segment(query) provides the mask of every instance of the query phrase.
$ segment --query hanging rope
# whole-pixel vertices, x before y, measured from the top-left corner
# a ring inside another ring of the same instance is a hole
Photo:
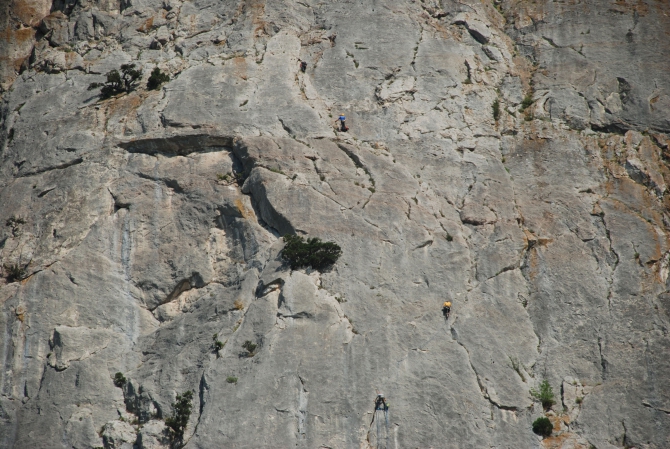
[[[388,440],[390,431],[388,407],[385,402],[381,407],[376,403],[372,422],[376,421],[376,449],[388,449]],[[425,347],[434,340],[441,337],[445,333],[449,333],[450,326],[448,322],[451,306],[451,302],[443,303],[442,312],[444,316],[444,321],[426,340],[419,345],[419,347]],[[392,383],[396,383],[400,369],[400,364],[409,357],[409,352],[401,359],[396,361],[396,368],[394,377]],[[379,390],[376,392],[379,394]]]

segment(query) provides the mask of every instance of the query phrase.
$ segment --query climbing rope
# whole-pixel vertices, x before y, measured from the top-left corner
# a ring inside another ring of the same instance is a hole
[[[388,410],[376,409],[374,419],[376,422],[376,449],[388,449],[389,428]]]
[[[388,408],[384,409],[379,409],[375,406],[375,412],[373,417],[373,421],[376,421],[376,449],[388,449],[389,427],[389,419]],[[419,347],[425,347],[434,340],[441,337],[444,333],[448,334],[451,327],[448,322],[448,313],[447,313],[443,322],[426,340],[419,345]],[[396,361],[396,366],[395,375],[392,382],[393,383],[397,382],[398,375],[400,371],[400,365],[409,355],[409,351],[402,359]],[[449,302],[449,307],[452,305]],[[382,425],[382,418],[384,423]]]

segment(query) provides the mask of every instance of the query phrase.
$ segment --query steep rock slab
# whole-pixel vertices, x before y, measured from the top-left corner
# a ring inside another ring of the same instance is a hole
[[[319,447],[445,447],[668,446],[665,353],[667,349],[667,140],[664,134],[662,81],[649,49],[654,46],[637,38],[663,33],[665,6],[650,3],[582,5],[434,1],[346,3],[284,2],[151,2],[54,3],[52,15],[42,23],[25,22],[33,53],[0,105],[0,221],[2,357],[1,445],[9,447],[167,447],[163,424],[178,393],[194,391],[193,409],[185,430],[186,447]],[[344,254],[330,270],[290,270],[280,256],[283,232],[336,241]],[[88,86],[129,61],[144,71],[137,90],[102,101]],[[546,413],[528,394],[545,377],[553,387],[557,405]],[[532,421],[545,412],[555,425],[553,436],[541,441],[531,430]],[[390,401],[389,419],[372,421],[377,390]],[[145,88],[148,75],[157,66],[172,79],[153,92]],[[334,121],[339,113],[346,114],[349,133],[337,131]],[[439,311],[445,299],[454,302],[449,321]],[[656,129],[648,136],[624,129]],[[116,372],[122,372],[127,382],[114,384]],[[307,71],[299,71],[298,58],[307,62]]]

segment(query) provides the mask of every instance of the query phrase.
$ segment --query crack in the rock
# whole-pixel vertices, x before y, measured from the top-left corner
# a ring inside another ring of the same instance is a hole
[[[344,204],[340,203],[336,200],[327,195],[322,192],[321,192],[313,186],[311,185],[307,185],[311,188],[316,192],[325,198],[333,202],[341,207],[345,207],[343,208],[348,209]]]
[[[518,268],[525,281],[529,297],[533,297],[537,290],[530,278],[528,271],[531,267],[529,260],[534,245],[527,241],[527,245],[519,252],[519,261],[516,266],[511,265],[503,269],[498,274]],[[520,207],[516,199],[516,188],[513,177],[508,172],[510,186],[513,193],[512,200],[516,214],[515,221],[519,229],[524,233],[524,222],[525,220]],[[533,332],[538,341],[537,350],[538,354],[541,354],[542,339],[538,333],[535,325],[529,313],[528,318],[532,325]],[[498,151],[501,162],[504,157],[498,146]],[[528,306],[527,301],[523,305],[524,309]]]
[[[670,410],[666,410],[662,408],[656,407],[652,405],[648,402],[646,401],[642,401],[642,405],[647,408],[648,408],[664,413],[670,415]]]
[[[147,308],[147,310],[153,312],[160,306],[171,302],[179,297],[183,293],[192,289],[201,289],[206,287],[211,284],[219,283],[215,281],[205,283],[199,272],[193,272],[189,278],[186,278],[177,283],[171,292],[159,304],[152,308]]]
[[[38,396],[42,389],[43,385],[46,375],[47,370],[50,366],[47,359],[45,359],[45,362],[42,373],[37,391],[33,396],[28,396],[24,394],[24,397],[28,397],[26,403],[32,399],[34,397]]]
[[[419,39],[414,50],[413,57],[411,62],[410,65],[415,72],[416,72],[416,66],[415,68],[416,59],[419,49],[420,46],[423,41],[423,36],[424,30],[423,25],[420,24]]]
[[[287,133],[289,136],[293,138],[295,135],[295,134],[288,125],[286,125],[283,119],[278,117],[277,117],[279,122],[281,123],[282,127]]]
[[[372,192],[370,195],[362,206],[361,209],[361,210],[365,209],[365,208],[370,201],[372,197]]]
[[[191,153],[198,153],[224,151],[232,152],[234,140],[234,136],[207,134],[194,134],[190,135],[182,135],[160,138],[145,138],[132,140],[118,143],[117,146],[125,150],[130,153],[141,153],[153,156],[160,154],[167,157],[180,156],[185,156]]]
[[[346,146],[338,142],[337,141],[337,146],[350,158],[356,167],[363,169],[368,176],[368,178],[373,187],[376,185],[375,181],[369,169],[362,159],[361,159],[359,155],[354,152]]]
[[[415,247],[414,250],[415,250],[419,249],[424,248],[433,244],[434,242],[434,240],[430,239],[432,240],[427,240],[427,241]]]
[[[372,226],[376,228],[386,237],[388,237],[388,236],[385,231],[381,229],[378,225],[375,224],[365,217],[361,217],[363,220]]]
[[[456,323],[455,319],[451,329],[451,335],[453,340],[459,345],[463,348],[467,355],[469,365],[475,375],[478,384],[483,397],[491,404],[500,410],[511,411],[516,413],[518,410],[518,408],[513,406],[507,406],[499,404],[492,399],[489,395],[485,386],[482,382],[478,373],[473,364],[467,347],[458,340],[458,334],[454,326]]]
[[[17,176],[17,178],[23,178],[32,176],[50,171],[56,170],[60,170],[64,169],[83,163],[84,161],[82,156],[71,161],[61,164],[42,168],[31,171],[26,172]]]
[[[205,371],[202,371],[201,378],[199,386],[199,402],[200,400],[198,418],[193,431],[190,437],[184,442],[184,446],[187,446],[189,442],[196,434],[201,421],[202,416],[204,409],[205,404],[204,397],[204,393],[208,388],[205,379]]]
[[[184,193],[184,190],[176,179],[165,178],[161,178],[150,175],[141,172],[137,172],[137,176],[141,178],[156,182],[163,182],[168,188],[172,189],[176,193],[180,193],[178,194]],[[123,205],[119,207],[124,207]]]
[[[602,374],[603,380],[605,380],[608,363],[604,357],[603,355],[602,340],[602,339],[599,335],[597,341],[599,352],[601,368],[602,368]]]
[[[41,198],[48,194],[50,192],[56,189],[55,185],[54,187],[51,187],[47,188],[39,193],[37,196],[39,197],[37,198]]]
[[[542,40],[543,39],[547,42],[553,47],[556,48],[565,48],[556,44],[551,38],[544,36],[542,36]]]
[[[614,276],[620,260],[618,253],[614,249],[612,245],[612,241],[610,231],[607,227],[604,214],[600,218],[605,229],[605,233],[609,244],[610,253],[614,255],[615,258],[614,265],[611,269],[611,274],[607,277],[608,287],[607,295],[608,307],[611,314],[611,307],[612,309],[611,299],[613,292]]]
[[[123,203],[123,202],[118,200],[118,199],[112,192],[108,185],[107,189],[110,194],[111,195],[113,204],[112,213],[113,214],[117,213],[120,209],[124,209],[128,210],[130,207],[130,203]]]
[[[71,274],[71,273],[67,272],[66,275],[70,282],[76,286],[80,286],[79,285]]]
[[[505,267],[504,267],[494,275],[486,279],[485,282],[498,276],[506,272],[511,271],[512,271],[519,268],[519,263],[514,263],[516,264],[509,265]]]

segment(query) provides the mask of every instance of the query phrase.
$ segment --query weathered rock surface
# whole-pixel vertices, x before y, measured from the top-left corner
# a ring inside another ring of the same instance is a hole
[[[438,447],[555,448],[670,448],[670,306],[667,196],[670,131],[668,4],[651,0],[591,2],[370,1],[58,1],[44,5],[22,0],[4,6],[0,50],[2,97],[0,108],[0,329],[0,448],[168,448],[164,422],[178,393],[193,390],[193,408],[183,440],[186,448],[372,448]],[[280,256],[286,232],[332,240],[342,247],[341,259],[329,271],[291,270]],[[144,71],[137,90],[102,101],[89,85],[130,61]],[[553,387],[557,403],[546,412],[530,392],[546,378]],[[388,423],[373,422],[373,399],[381,390],[391,402]],[[531,431],[532,421],[545,413],[555,426],[551,437],[542,439]],[[144,87],[154,66],[172,78],[157,91]],[[349,133],[336,131],[337,115],[346,114]],[[454,303],[448,321],[440,313],[444,300]],[[258,346],[252,355],[241,346],[248,340]],[[308,62],[307,72],[299,72],[298,58]],[[116,372],[124,373],[125,383],[113,382]]]

